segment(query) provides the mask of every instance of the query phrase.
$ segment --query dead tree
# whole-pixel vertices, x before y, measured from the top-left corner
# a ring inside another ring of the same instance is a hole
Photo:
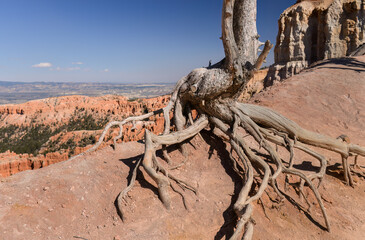
[[[298,185],[301,192],[305,186],[311,189],[322,212],[326,228],[330,231],[330,224],[318,188],[326,172],[327,162],[325,157],[309,148],[309,145],[325,149],[339,153],[342,159],[345,179],[346,183],[352,186],[351,170],[347,161],[349,156],[365,156],[365,148],[337,139],[309,131],[274,111],[264,107],[237,102],[247,83],[256,71],[260,68],[272,46],[268,40],[265,44],[259,43],[256,25],[256,0],[224,0],[222,15],[222,39],[226,57],[221,61],[206,68],[198,68],[179,80],[171,96],[170,103],[164,108],[141,116],[131,117],[121,122],[112,122],[107,125],[96,145],[87,152],[93,151],[101,144],[110,127],[120,125],[120,134],[114,141],[122,136],[123,125],[129,122],[145,120],[156,114],[164,114],[165,122],[165,132],[159,136],[145,130],[145,151],[144,156],[137,164],[130,184],[118,197],[119,214],[123,217],[122,201],[135,182],[137,168],[141,165],[157,184],[160,198],[166,208],[170,208],[171,203],[169,193],[170,181],[175,181],[181,186],[192,191],[197,191],[194,187],[170,174],[169,170],[161,164],[156,156],[156,150],[162,148],[164,157],[169,163],[170,159],[166,150],[167,146],[179,144],[191,138],[208,126],[217,128],[227,136],[233,152],[232,158],[234,170],[239,164],[244,171],[239,171],[244,183],[234,207],[237,218],[236,229],[230,239],[251,239],[253,232],[253,223],[252,219],[253,207],[252,203],[260,199],[267,188],[272,188],[280,199],[284,199],[277,180],[280,175],[293,175],[300,179]],[[307,174],[293,167],[294,154],[293,149],[298,149],[319,160],[320,166],[320,171]],[[272,161],[267,161],[250,147],[246,143],[241,128],[253,137],[260,147],[264,149],[270,157]],[[290,152],[290,161],[284,162],[273,145],[280,145]],[[170,111],[173,111],[175,131],[170,133]],[[195,120],[191,115],[191,109],[197,110],[198,116]],[[265,45],[259,57],[256,55],[261,45]]]

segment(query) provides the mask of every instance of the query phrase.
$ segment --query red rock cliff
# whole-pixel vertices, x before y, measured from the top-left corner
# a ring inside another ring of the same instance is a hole
[[[73,96],[67,96],[31,101],[26,103],[15,105],[0,105],[0,129],[10,125],[21,126],[38,125],[43,124],[54,129],[68,123],[76,114],[90,114],[97,119],[120,120],[132,115],[138,115],[164,107],[169,100],[169,96],[164,96],[148,99],[140,99],[133,101],[128,100],[126,97],[109,95],[101,97]],[[71,154],[69,149],[63,149],[56,152],[47,152],[49,144],[40,149],[39,155],[35,156],[28,154],[18,154],[8,151],[4,153],[0,153],[0,176],[6,177],[21,171],[40,168],[68,159],[69,156],[77,154],[88,148],[76,147]],[[49,142],[52,141],[58,146],[66,142],[70,139],[76,143],[85,137],[90,136],[98,137],[102,131],[82,131],[62,132],[50,137]],[[141,125],[137,125],[134,130],[131,125],[126,125],[125,127],[122,141],[134,141],[142,139],[144,134],[144,130]],[[146,127],[150,130],[156,133],[162,133],[164,121],[162,116],[156,116],[151,119],[151,123]],[[115,129],[109,134],[113,136],[117,135],[119,129]]]

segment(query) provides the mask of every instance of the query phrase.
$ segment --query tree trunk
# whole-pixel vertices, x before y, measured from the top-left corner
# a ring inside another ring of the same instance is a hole
[[[112,126],[117,125],[121,128],[119,136],[113,142],[122,136],[123,124],[148,119],[153,115],[163,113],[165,120],[165,130],[163,135],[157,136],[147,131],[145,137],[146,148],[144,158],[137,162],[137,167],[141,165],[157,184],[161,200],[168,209],[172,204],[169,195],[170,180],[176,182],[185,189],[196,192],[197,190],[186,182],[173,176],[170,170],[174,170],[180,167],[165,167],[156,156],[156,150],[162,147],[164,159],[171,164],[171,160],[166,151],[166,145],[179,144],[198,134],[201,130],[209,125],[220,129],[226,136],[235,155],[231,155],[232,168],[243,177],[244,185],[234,206],[237,217],[236,229],[230,239],[251,239],[254,227],[252,216],[255,203],[269,187],[276,193],[281,202],[285,199],[282,194],[286,188],[280,190],[277,178],[281,175],[293,175],[300,179],[297,184],[300,194],[306,198],[302,190],[306,185],[313,193],[322,212],[326,228],[330,231],[330,224],[318,188],[321,183],[326,172],[327,164],[326,158],[308,147],[315,146],[339,153],[343,161],[344,176],[348,185],[352,185],[351,170],[347,161],[348,156],[353,155],[365,156],[365,148],[342,141],[343,138],[335,139],[303,129],[294,122],[271,110],[263,107],[235,102],[256,70],[260,68],[271,48],[272,44],[268,40],[261,54],[257,56],[258,48],[261,44],[258,40],[256,25],[256,0],[223,0],[222,21],[222,40],[225,52],[225,59],[221,62],[207,68],[200,68],[194,70],[178,82],[167,107],[151,113],[136,117],[131,117],[121,122],[112,122],[108,124],[98,142],[90,151],[95,150],[102,142],[106,134]],[[318,160],[320,165],[319,171],[308,174],[294,167],[294,147]],[[246,143],[242,130],[251,135],[270,157],[272,161],[267,161]],[[131,183],[119,196],[117,200],[118,212],[123,217],[121,203],[134,184],[137,171],[134,170]],[[283,147],[290,153],[290,157],[285,161],[280,157],[277,151],[270,142]],[[170,133],[170,112],[173,108],[174,117],[177,131]],[[191,116],[191,109],[198,111],[198,118],[195,122]],[[318,180],[318,187],[313,183]]]

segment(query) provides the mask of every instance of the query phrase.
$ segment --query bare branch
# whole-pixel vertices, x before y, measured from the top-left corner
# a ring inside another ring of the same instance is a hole
[[[270,51],[273,46],[269,40],[267,40],[265,44],[264,48],[257,60],[255,64],[255,69],[258,70],[260,69],[262,65],[265,61]]]
[[[236,44],[234,36],[233,27],[233,11],[235,0],[224,0],[223,2],[222,19],[222,39],[225,52],[226,60],[225,65],[226,63],[226,68],[232,73],[236,74],[237,71],[239,71],[240,66],[237,66],[238,52],[237,44]]]

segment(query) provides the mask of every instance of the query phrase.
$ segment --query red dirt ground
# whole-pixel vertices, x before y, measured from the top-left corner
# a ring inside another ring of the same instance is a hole
[[[233,229],[234,215],[231,209],[232,195],[240,190],[241,182],[232,170],[227,154],[225,142],[206,131],[203,134],[204,141],[197,137],[188,146],[190,153],[188,164],[173,173],[196,186],[199,191],[197,196],[190,192],[185,192],[188,210],[185,210],[181,196],[171,190],[173,209],[169,211],[165,210],[157,195],[155,185],[144,171],[139,171],[136,184],[130,193],[125,209],[127,220],[123,223],[118,217],[114,203],[119,192],[125,188],[130,177],[130,173],[143,151],[143,143],[132,142],[119,144],[115,152],[110,146],[76,159],[55,164],[42,169],[22,172],[0,180],[0,239],[10,240],[21,239],[187,239],[225,239]],[[346,133],[354,143],[365,145],[365,56],[354,59],[338,60],[320,64],[302,73],[274,86],[255,97],[252,102],[272,108],[297,122],[305,128],[335,137]],[[324,222],[317,205],[313,206],[310,214],[287,200],[281,205],[273,204],[265,194],[263,200],[267,217],[260,203],[254,204],[255,239],[365,239],[365,182],[363,176],[355,176],[356,188],[343,185],[339,155],[321,151],[328,156],[330,165],[328,173],[320,189],[332,226],[331,234],[322,229]],[[315,169],[316,163],[304,155],[298,153],[296,158],[297,168]],[[178,150],[173,150],[171,154],[175,163],[183,160]],[[294,191],[292,190],[287,193],[305,207],[305,203],[298,200]],[[365,167],[364,158],[359,158],[363,172]],[[315,203],[311,193],[307,191],[310,201]]]

